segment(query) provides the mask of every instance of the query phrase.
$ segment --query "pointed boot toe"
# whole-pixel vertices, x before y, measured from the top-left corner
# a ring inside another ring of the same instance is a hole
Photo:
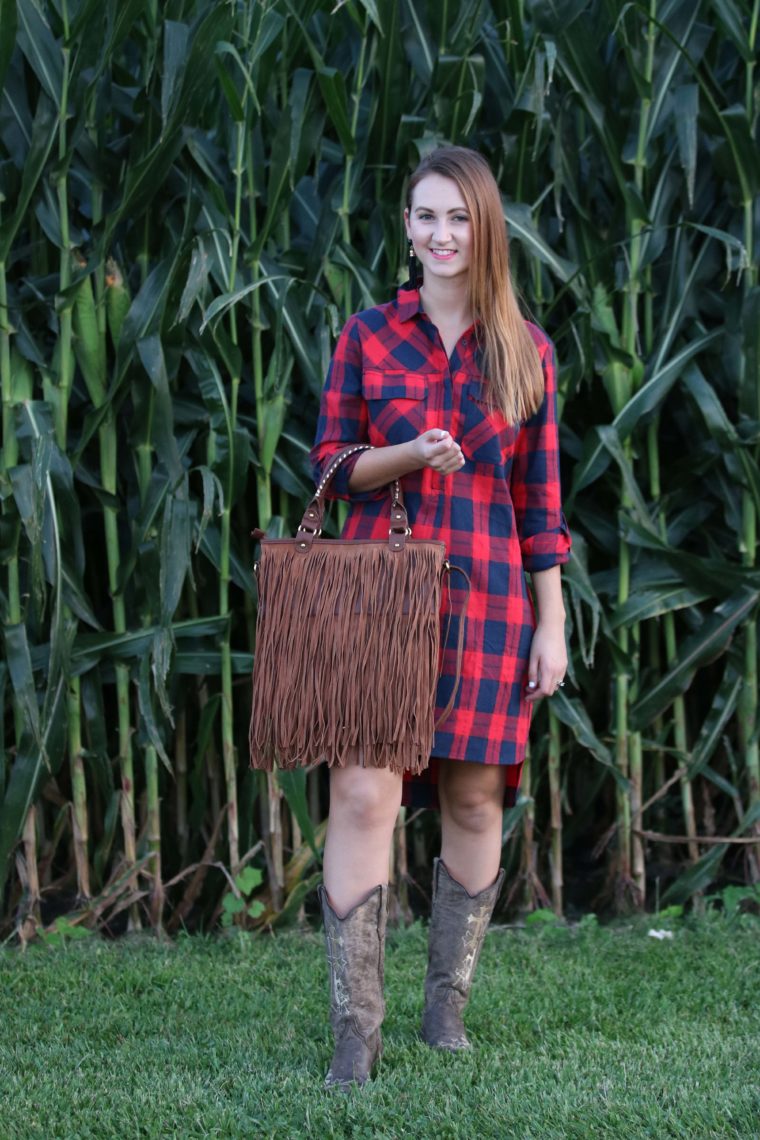
[[[466,1034],[461,1014],[449,1001],[440,1000],[430,1004],[423,1013],[421,1035],[424,1042],[431,1047],[451,1052],[455,1052],[471,1049],[472,1046]]]
[[[382,1052],[381,1036],[379,1031],[371,1035],[368,1041],[350,1027],[336,1045],[328,1072],[324,1082],[326,1089],[348,1092],[354,1086],[363,1086],[369,1079],[375,1064]]]

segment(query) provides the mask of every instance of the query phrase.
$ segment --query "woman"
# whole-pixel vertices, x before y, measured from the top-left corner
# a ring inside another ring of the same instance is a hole
[[[387,536],[386,486],[400,477],[414,537],[443,539],[451,562],[467,571],[471,579],[461,683],[453,711],[436,732],[425,791],[436,795],[441,810],[442,848],[436,863],[422,1034],[428,1045],[453,1051],[469,1047],[462,1019],[480,949],[501,885],[502,811],[516,796],[533,704],[562,685],[567,662],[559,564],[567,560],[571,541],[560,507],[553,346],[542,331],[522,319],[509,277],[507,240],[498,187],[483,157],[465,148],[445,147],[428,154],[411,177],[404,218],[414,273],[396,300],[353,316],[343,329],[327,376],[312,457],[317,480],[340,449],[360,440],[375,446],[342,464],[330,492],[352,502],[343,536],[371,538]],[[402,777],[390,771],[354,765],[330,769],[330,807],[321,893],[331,977],[331,1015],[336,1047],[325,1084],[342,1087],[366,1081],[382,1046],[384,936],[390,844],[402,796]],[[445,648],[436,704],[444,709],[454,686],[456,621]],[[525,571],[531,572],[538,620],[526,586]]]

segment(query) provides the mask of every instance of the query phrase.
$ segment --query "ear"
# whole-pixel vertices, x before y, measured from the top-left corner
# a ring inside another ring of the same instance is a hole
[[[409,219],[409,209],[405,207],[403,215],[406,233],[408,239],[411,240],[410,226]]]

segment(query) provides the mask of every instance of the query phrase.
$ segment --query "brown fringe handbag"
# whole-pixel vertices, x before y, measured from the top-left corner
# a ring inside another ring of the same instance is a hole
[[[251,767],[271,771],[274,763],[287,770],[326,760],[329,766],[352,763],[418,773],[427,767],[435,728],[451,713],[459,684],[464,630],[464,612],[460,615],[456,677],[450,701],[436,724],[434,717],[436,687],[440,669],[440,614],[443,579],[456,569],[470,585],[465,572],[448,564],[443,541],[412,539],[398,479],[390,485],[390,520],[388,540],[321,539],[325,490],[343,460],[370,445],[353,445],[342,452],[332,461],[304,514],[295,538],[268,539],[261,530],[253,533],[261,542],[260,561],[254,566],[259,594],[250,735]]]

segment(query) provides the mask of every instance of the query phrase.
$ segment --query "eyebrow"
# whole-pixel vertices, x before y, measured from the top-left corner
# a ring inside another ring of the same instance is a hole
[[[461,206],[463,207],[455,207],[445,212],[450,213],[468,213],[467,207]],[[415,208],[415,212],[421,211],[435,213],[435,210],[430,207],[420,205]]]

